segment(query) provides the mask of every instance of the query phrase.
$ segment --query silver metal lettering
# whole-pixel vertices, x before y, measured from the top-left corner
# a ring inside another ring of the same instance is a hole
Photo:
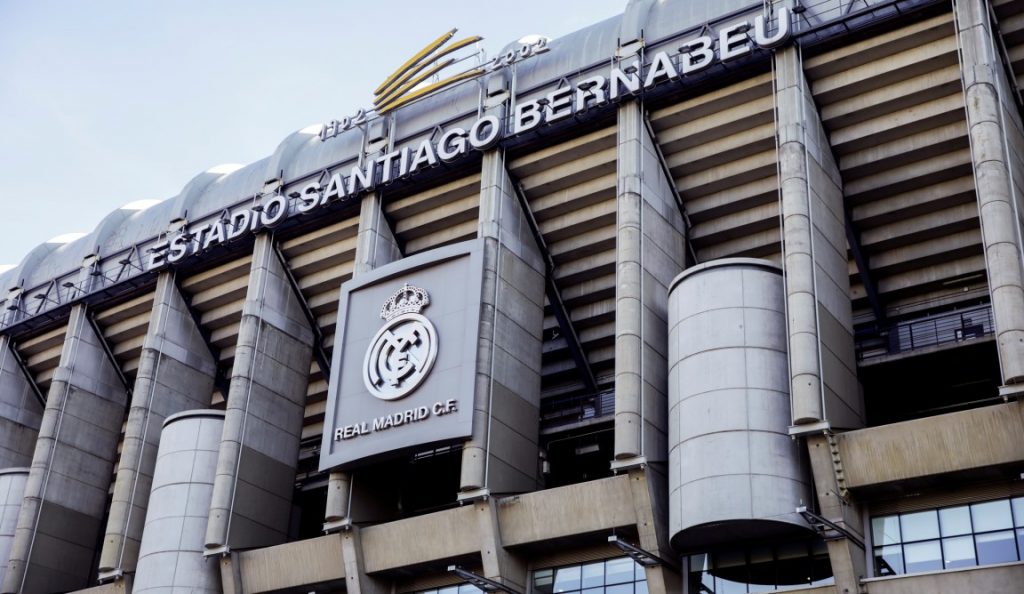
[[[174,238],[170,243],[170,250],[167,259],[169,262],[174,263],[179,261],[184,258],[187,254],[190,241],[185,233],[181,233]]]
[[[248,228],[252,212],[246,209],[233,213],[230,218],[230,224],[227,230],[226,237],[229,241],[237,238],[244,234]]]
[[[719,57],[723,62],[733,60],[749,54],[753,51],[752,50],[749,37],[747,33],[750,27],[746,22],[728,27],[722,29],[719,34]]]
[[[360,191],[369,189],[373,186],[374,174],[375,160],[368,160],[364,169],[355,164],[352,168],[348,181],[348,194],[353,195]]]
[[[340,199],[345,197],[348,193],[346,186],[343,182],[343,176],[339,173],[333,173],[329,181],[328,185],[321,199],[321,204],[325,204],[332,199]]]
[[[596,107],[604,104],[607,102],[605,90],[607,83],[606,77],[600,75],[596,75],[579,82],[576,87],[575,104],[575,112],[582,112],[592,106]]]
[[[572,103],[573,87],[567,86],[562,88],[551,91],[547,96],[548,104],[545,108],[547,122],[553,122],[563,119],[572,115]]]
[[[380,165],[381,173],[381,183],[389,183],[392,179],[392,175],[394,164],[394,160],[400,156],[400,151],[395,151],[388,153],[377,159],[378,164]]]
[[[434,166],[438,164],[438,159],[430,139],[426,139],[420,143],[413,155],[409,169],[411,173],[416,171],[422,167],[427,166]]]
[[[670,58],[666,52],[662,51],[655,54],[647,73],[644,85],[645,88],[650,88],[662,80],[672,80],[680,77]]]
[[[754,18],[754,40],[755,44],[762,48],[769,49],[775,48],[780,46],[788,41],[792,34],[792,28],[791,11],[786,7],[780,7],[777,14],[778,29],[775,34],[769,37],[765,15],[760,15]]]
[[[260,213],[260,221],[263,226],[268,227],[272,227],[282,222],[286,217],[288,213],[288,203],[287,198],[283,195],[277,194],[265,203],[263,209]]]
[[[516,135],[534,128],[542,122],[543,116],[539,103],[535,101],[528,101],[516,105],[513,118],[513,128],[512,133]]]
[[[641,82],[639,72],[640,67],[638,62],[634,62],[624,69],[616,67],[611,69],[610,74],[610,100],[616,100],[622,93],[620,89],[624,87],[629,93],[635,94],[639,92],[641,87]]]
[[[320,204],[320,192],[321,188],[319,182],[312,182],[303,187],[302,191],[292,195],[298,199],[296,210],[301,213],[305,213],[309,212],[315,208]]]
[[[205,236],[202,242],[202,249],[205,250],[211,246],[223,242],[226,236],[224,222],[219,220],[211,224],[209,232]]]
[[[446,132],[440,137],[437,148],[437,156],[444,162],[451,162],[466,152],[467,148],[466,131],[460,128],[454,128]]]
[[[686,44],[680,48],[680,72],[684,75],[697,73],[711,66],[714,60],[713,43],[712,39],[707,36],[702,36],[693,41]]]

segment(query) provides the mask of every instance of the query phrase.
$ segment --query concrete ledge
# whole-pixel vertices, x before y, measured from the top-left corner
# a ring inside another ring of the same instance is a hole
[[[1012,402],[987,407],[848,432],[836,435],[848,488],[864,487],[890,482],[1024,461],[1024,402]]]
[[[866,579],[861,581],[868,594],[951,594],[974,593],[997,594],[1018,594],[1024,582],[1024,561],[1014,563],[905,575]]]
[[[624,473],[613,477],[505,498],[499,502],[498,513],[503,544],[507,546],[513,546],[606,530],[617,527],[636,525],[637,517],[632,504],[629,475]]]
[[[474,505],[468,505],[456,508],[364,528],[361,535],[365,571],[371,573],[480,552],[478,521]]]
[[[132,591],[132,576],[128,575],[123,578],[108,583],[93,587],[76,591],[72,594],[130,594]]]
[[[235,560],[239,565],[238,574],[245,591],[252,593],[272,591],[296,586],[341,580],[345,579],[345,570],[342,555],[341,534],[330,534],[321,537],[274,546],[236,553]]]

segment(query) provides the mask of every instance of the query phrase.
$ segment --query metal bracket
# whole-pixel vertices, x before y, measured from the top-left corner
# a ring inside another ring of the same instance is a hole
[[[865,544],[862,539],[842,526],[815,513],[809,510],[804,505],[795,509],[813,529],[826,540],[836,540],[842,538],[848,539],[862,549],[865,549]]]
[[[308,303],[281,250],[279,244],[276,240],[272,240],[273,251],[279,261],[291,289],[314,335],[313,345],[313,353],[319,367],[325,378],[330,377],[330,359],[327,355],[324,343],[324,336],[318,324],[316,317],[311,310]]]
[[[37,399],[43,409],[46,407],[46,398],[43,394],[30,370],[28,368],[27,364],[18,351],[16,343],[13,340],[8,343],[8,348],[12,355],[15,362],[21,371]]]
[[[130,403],[132,394],[132,386],[127,379],[120,367],[98,323],[96,322],[94,312],[90,309],[85,312],[86,318],[102,348],[107,359],[114,369],[126,392]]]
[[[225,400],[227,399],[230,385],[229,381],[222,375],[219,364],[220,358],[220,352],[212,343],[210,334],[203,326],[201,322],[201,314],[192,306],[192,297],[185,292],[181,286],[176,275],[173,278],[174,285],[182,300],[188,313],[196,327],[214,363],[214,383],[217,390],[221,392]]]
[[[583,350],[581,342],[569,315],[554,276],[555,266],[542,233],[531,209],[522,185],[517,181],[513,181],[514,193],[520,205],[545,264],[545,286],[547,298],[569,350],[578,372],[586,390],[592,394],[598,393],[598,385],[588,360]]]
[[[456,565],[449,565],[448,571],[455,574],[466,582],[475,586],[485,592],[495,592],[500,591],[509,594],[521,594],[520,592],[496,581],[479,575],[464,569]]]

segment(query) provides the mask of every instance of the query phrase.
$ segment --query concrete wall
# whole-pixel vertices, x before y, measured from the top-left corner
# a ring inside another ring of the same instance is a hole
[[[125,429],[99,566],[100,573],[117,575],[134,570],[151,488],[163,423],[168,416],[185,410],[209,407],[216,364],[175,283],[173,272],[163,272],[158,278],[153,308],[138,367],[128,419]]]
[[[0,583],[2,581],[7,569],[9,554],[15,535],[15,529],[28,476],[28,468],[8,468],[0,470]]]
[[[100,534],[119,436],[127,402],[126,390],[87,318],[89,314],[83,305],[72,309],[59,366],[52,381],[20,513],[9,566],[1,590],[5,593],[71,590],[86,586],[93,569],[94,548]]]
[[[312,351],[313,335],[275,251],[272,234],[264,233],[257,238],[227,401],[227,409],[207,532],[206,547],[211,551],[272,545],[285,541],[291,510],[291,503]]]
[[[133,588],[134,593],[183,593],[196,594],[221,592],[219,569],[216,559],[203,558],[205,531],[224,419],[224,412],[200,410],[183,412],[171,416],[164,422],[153,478]]]
[[[0,336],[0,468],[29,466],[42,417],[42,408],[28,380],[18,365],[9,336]]]

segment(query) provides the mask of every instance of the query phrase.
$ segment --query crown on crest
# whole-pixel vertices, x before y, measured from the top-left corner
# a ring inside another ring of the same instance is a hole
[[[380,317],[388,321],[393,319],[398,316],[408,313],[418,313],[430,303],[429,295],[425,289],[415,287],[405,283],[399,290],[386,301],[381,310]]]

